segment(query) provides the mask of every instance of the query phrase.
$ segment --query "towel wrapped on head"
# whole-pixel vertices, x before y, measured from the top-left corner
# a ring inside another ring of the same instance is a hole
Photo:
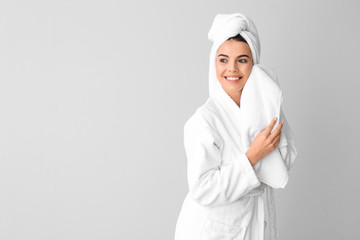
[[[283,94],[275,74],[264,66],[260,64],[260,43],[258,33],[254,23],[251,19],[240,13],[233,14],[217,14],[209,31],[208,37],[213,43],[210,54],[209,71],[209,97],[221,99],[221,101],[233,101],[222,87],[217,78],[216,73],[216,53],[221,44],[229,38],[240,34],[247,42],[251,50],[254,65],[252,67],[251,73],[242,91],[240,102],[240,108],[229,108],[227,114],[235,119],[240,115],[241,119],[236,125],[237,132],[232,134],[239,134],[242,141],[238,143],[241,151],[245,153],[249,148],[258,133],[266,128],[275,116],[278,120],[273,129],[277,127],[280,121],[284,121],[284,125],[281,132],[281,139],[277,148],[254,165],[254,169],[259,180],[274,188],[284,188],[288,181],[288,172],[293,164],[297,153],[294,141],[294,135],[287,122],[281,107],[283,98]]]
[[[213,41],[217,48],[225,41],[229,38],[239,34],[246,40],[250,47],[252,53],[254,64],[258,64],[260,59],[260,43],[258,33],[256,27],[254,23],[251,19],[240,13],[235,13],[233,14],[217,14],[214,19],[212,26],[208,33],[209,40]]]

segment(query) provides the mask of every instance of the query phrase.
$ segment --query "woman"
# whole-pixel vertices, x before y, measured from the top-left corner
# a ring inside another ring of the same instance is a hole
[[[285,176],[292,166],[297,153],[294,143],[294,137],[282,111],[277,116],[283,120],[274,128],[279,119],[275,116],[271,122],[267,122],[265,129],[249,132],[255,136],[248,147],[243,140],[247,137],[241,129],[252,124],[245,121],[252,109],[256,109],[256,105],[248,106],[252,98],[255,103],[266,97],[267,92],[281,92],[273,74],[263,66],[259,67],[260,45],[256,28],[252,20],[239,13],[217,15],[209,32],[209,39],[214,42],[210,55],[209,82],[209,99],[189,118],[184,127],[184,142],[188,163],[188,180],[189,192],[184,201],[177,223],[175,233],[175,240],[226,240],[230,239],[245,240],[277,240],[275,210],[272,188],[278,182],[282,189],[288,180],[284,178],[279,180],[278,176]],[[279,107],[282,99],[281,95],[280,102],[276,99],[270,99],[260,104],[264,108],[262,112],[268,111],[271,107],[268,102],[274,101]],[[255,84],[256,80],[260,81],[257,94],[251,94],[251,84]],[[266,165],[267,158],[273,153],[271,165]],[[257,115],[252,115],[255,123],[260,117],[259,110]],[[261,94],[260,89],[270,83],[267,88]],[[279,154],[281,163],[277,162],[278,158],[275,153]],[[285,144],[279,144],[284,141],[282,136],[287,139]],[[286,134],[282,133],[283,126]]]

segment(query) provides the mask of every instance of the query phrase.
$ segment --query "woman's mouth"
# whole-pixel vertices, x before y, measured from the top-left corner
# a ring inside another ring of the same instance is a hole
[[[239,82],[242,78],[243,77],[235,76],[225,76],[224,78],[229,81],[234,83]]]

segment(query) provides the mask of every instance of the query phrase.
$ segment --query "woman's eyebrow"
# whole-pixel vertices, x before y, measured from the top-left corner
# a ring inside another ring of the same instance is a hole
[[[242,55],[240,55],[236,58],[244,57],[248,57],[250,59],[248,55],[244,54]],[[219,54],[218,57],[222,56],[227,57],[229,57],[227,55],[223,54]]]

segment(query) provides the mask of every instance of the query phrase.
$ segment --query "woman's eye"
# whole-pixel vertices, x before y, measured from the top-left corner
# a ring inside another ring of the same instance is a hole
[[[239,62],[246,63],[248,61],[245,59],[240,59]]]
[[[226,59],[220,59],[220,62],[226,62],[228,60]]]

